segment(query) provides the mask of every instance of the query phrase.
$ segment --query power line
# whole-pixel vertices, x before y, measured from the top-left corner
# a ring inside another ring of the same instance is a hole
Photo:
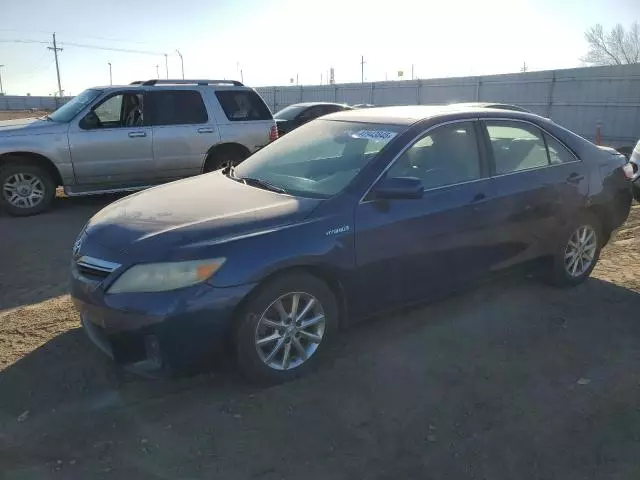
[[[129,49],[91,45],[65,41],[60,43],[65,46],[71,46],[81,48],[119,52],[140,54],[157,55],[165,55],[165,53],[163,52],[144,50]]]

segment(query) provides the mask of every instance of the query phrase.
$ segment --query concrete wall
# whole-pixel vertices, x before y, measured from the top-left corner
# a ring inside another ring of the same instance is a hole
[[[16,96],[4,95],[0,97],[0,110],[27,110],[31,109],[46,110],[54,110],[71,98],[72,97],[62,97],[62,98],[50,96]]]
[[[454,102],[489,101],[517,104],[548,118],[593,141],[597,125],[600,121],[603,142],[614,146],[633,145],[640,137],[640,64],[619,66],[582,68],[498,75],[434,79],[311,86],[283,86],[256,88],[274,113],[289,104],[307,101],[328,101],[352,104],[369,103],[379,106],[417,104],[446,104]]]

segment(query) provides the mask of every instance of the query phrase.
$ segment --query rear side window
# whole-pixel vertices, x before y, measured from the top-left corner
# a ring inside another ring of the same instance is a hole
[[[208,115],[202,97],[198,91],[186,90],[177,90],[173,91],[163,90],[148,93],[152,107],[152,125],[172,125],[201,124],[208,122]]]
[[[552,136],[545,134],[549,155],[550,165],[556,165],[576,161],[576,157],[562,144]]]
[[[249,90],[217,90],[215,94],[222,107],[228,120],[233,121],[242,121],[271,120],[272,116],[267,106],[256,92]]]
[[[493,154],[496,174],[504,174],[550,165],[541,131],[534,126],[519,122],[501,121],[490,121],[485,123]]]

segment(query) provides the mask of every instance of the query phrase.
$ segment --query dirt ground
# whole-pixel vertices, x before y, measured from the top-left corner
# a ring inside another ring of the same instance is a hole
[[[48,113],[44,111],[31,111],[25,110],[27,111],[0,111],[0,121],[5,120],[24,118],[36,117],[40,117]]]

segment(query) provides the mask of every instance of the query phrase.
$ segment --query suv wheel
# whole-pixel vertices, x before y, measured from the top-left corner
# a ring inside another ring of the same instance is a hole
[[[26,163],[11,163],[0,168],[0,208],[14,216],[25,216],[37,214],[49,207],[55,196],[55,185],[49,173],[39,166]]]
[[[248,155],[239,148],[219,148],[210,154],[205,163],[204,173],[226,168],[230,166],[235,166],[242,162]]]
[[[565,232],[554,256],[551,277],[552,283],[561,286],[568,286],[580,284],[589,276],[597,263],[604,238],[601,230],[600,223],[594,215],[584,212]]]
[[[315,366],[336,328],[338,324],[338,310],[335,297],[325,283],[313,276],[303,273],[283,275],[269,281],[259,292],[250,299],[237,319],[238,323],[235,332],[235,343],[239,365],[244,374],[255,382],[263,384],[275,384],[301,376]]]

